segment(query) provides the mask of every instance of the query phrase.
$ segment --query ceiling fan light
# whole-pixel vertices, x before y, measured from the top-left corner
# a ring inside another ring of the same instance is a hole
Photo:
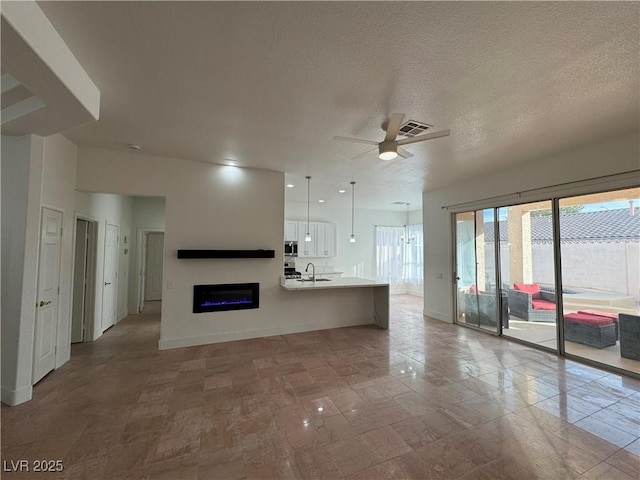
[[[384,141],[379,144],[379,158],[382,160],[393,160],[398,156],[396,143],[392,141]]]

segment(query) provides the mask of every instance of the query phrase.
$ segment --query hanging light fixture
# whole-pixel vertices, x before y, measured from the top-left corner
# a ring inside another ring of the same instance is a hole
[[[351,233],[349,241],[351,243],[356,243],[356,238],[354,232],[354,195],[355,181],[351,181],[350,184],[351,184],[352,196],[352,203],[351,207],[352,211],[351,220]]]
[[[405,244],[410,244],[415,240],[415,236],[409,236],[408,234],[409,214],[409,209],[410,203],[406,202],[407,211],[406,214],[406,222],[404,226],[404,233],[400,238],[401,242]]]
[[[310,182],[311,176],[306,176],[307,182],[307,227],[305,236],[304,241],[306,242],[310,242],[312,241],[310,233]]]

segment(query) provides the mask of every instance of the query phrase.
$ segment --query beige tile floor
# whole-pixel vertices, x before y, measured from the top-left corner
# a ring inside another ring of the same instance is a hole
[[[2,407],[2,461],[63,460],[64,470],[59,473],[3,473],[3,478],[66,479],[287,479],[291,478],[406,479],[638,479],[640,475],[640,382],[471,330],[422,317],[422,299],[405,295],[392,297],[390,331],[369,327],[343,328],[158,352],[159,314],[151,308],[116,325],[96,342],[73,346],[72,360],[35,386],[33,400],[18,407]]]

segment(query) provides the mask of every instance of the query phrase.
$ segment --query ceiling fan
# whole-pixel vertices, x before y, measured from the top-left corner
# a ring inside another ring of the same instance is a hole
[[[399,155],[406,159],[414,156],[400,146],[424,141],[450,135],[450,130],[444,130],[437,132],[409,137],[397,140],[398,133],[405,115],[401,113],[392,113],[386,125],[382,125],[386,133],[384,140],[380,142],[369,140],[338,136],[333,136],[334,140],[373,145],[377,145],[379,152],[379,158],[383,160],[391,160],[395,158]],[[366,151],[362,155],[368,153],[374,149]]]

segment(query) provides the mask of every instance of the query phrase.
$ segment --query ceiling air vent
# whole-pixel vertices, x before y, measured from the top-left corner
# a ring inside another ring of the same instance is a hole
[[[409,120],[402,125],[399,129],[399,135],[402,135],[406,137],[414,137],[427,131],[427,130],[433,126],[431,125],[413,120]]]

